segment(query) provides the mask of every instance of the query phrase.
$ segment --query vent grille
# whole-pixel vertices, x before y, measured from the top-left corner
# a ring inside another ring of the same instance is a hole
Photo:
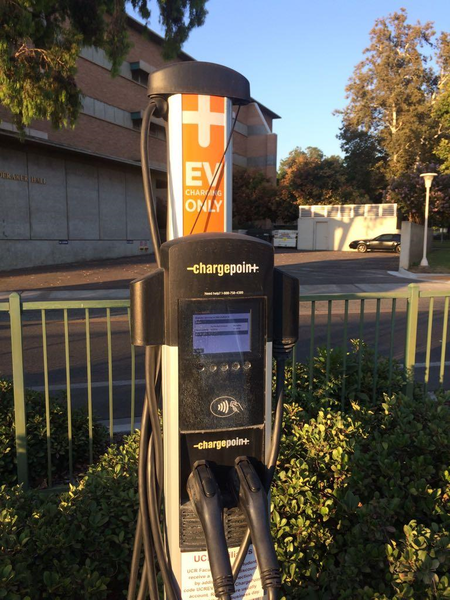
[[[329,217],[337,219],[341,218],[364,217],[396,217],[397,211],[397,204],[373,204],[349,205],[319,205],[299,207],[299,218],[324,217]]]
[[[340,213],[340,207],[338,206],[332,206],[328,207],[328,216],[331,217],[338,217]]]
[[[190,501],[182,506],[180,517],[180,546],[182,550],[206,550],[206,542],[201,524],[197,516],[190,503]],[[237,507],[232,508],[225,508],[223,512],[224,518],[224,527],[226,540],[229,547],[235,547],[240,546],[247,528],[245,517]]]
[[[382,216],[387,217],[395,217],[396,215],[396,205],[390,204],[386,204],[388,205],[382,205]]]
[[[340,213],[341,217],[351,217],[352,215],[352,211],[353,207],[348,205],[343,205],[339,208],[341,208]]]

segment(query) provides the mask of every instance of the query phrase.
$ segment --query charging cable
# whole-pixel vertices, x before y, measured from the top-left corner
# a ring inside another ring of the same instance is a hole
[[[245,516],[251,533],[261,577],[262,588],[266,591],[271,588],[281,588],[281,575],[270,530],[270,517],[268,507],[268,498],[260,479],[249,458],[244,456],[235,459],[235,467],[231,472],[230,480],[231,488],[238,506]]]
[[[235,592],[232,572],[225,534],[222,515],[223,506],[219,487],[213,473],[207,461],[202,460],[195,463],[187,482],[187,491],[201,524],[205,536],[215,596],[221,600],[227,600]]]

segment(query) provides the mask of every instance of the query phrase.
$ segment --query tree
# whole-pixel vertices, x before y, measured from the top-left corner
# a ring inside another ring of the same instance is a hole
[[[442,161],[441,168],[441,172],[450,173],[450,35],[444,32],[439,39],[437,62],[440,70],[439,75],[438,92],[434,109],[434,116],[439,120],[441,137],[439,144],[436,150],[436,155]]]
[[[397,203],[399,208],[403,214],[407,216],[409,220],[420,224],[424,224],[425,196],[425,188],[423,179],[420,174],[426,172],[439,172],[439,167],[435,164],[430,164],[425,166],[419,164],[413,171],[403,174],[392,180],[386,192],[386,201]],[[431,225],[438,226],[448,226],[450,223],[450,175],[441,174],[434,178],[430,192],[430,211],[429,216]]]
[[[371,134],[385,151],[388,158],[386,170],[388,177],[397,176],[412,169],[420,162],[431,162],[440,134],[439,122],[432,110],[439,87],[439,78],[429,63],[431,58],[423,49],[431,50],[435,33],[431,22],[408,24],[406,10],[402,8],[399,12],[377,20],[370,34],[371,45],[364,51],[366,58],[357,65],[346,89],[349,103],[342,113],[344,126]]]
[[[342,159],[337,156],[325,157],[321,150],[310,146],[304,150],[298,147],[289,153],[288,157],[280,162],[279,179],[282,196],[286,199],[290,199],[299,205],[360,203],[368,200],[363,192],[353,188],[348,182],[346,169]]]
[[[374,203],[381,202],[387,183],[384,173],[387,156],[383,149],[380,146],[377,139],[374,135],[363,130],[343,125],[340,130],[338,137],[341,141],[341,149],[344,153],[344,163],[348,183],[355,189],[360,190]]]
[[[16,125],[21,129],[35,119],[49,119],[56,128],[74,125],[81,107],[81,93],[75,80],[77,59],[82,47],[91,45],[104,50],[112,65],[112,75],[116,75],[130,47],[126,25],[126,7],[131,5],[146,22],[150,17],[149,0],[1,0],[0,5],[0,102],[11,111]],[[166,58],[176,55],[192,29],[203,24],[207,13],[205,6],[207,0],[155,0],[159,8],[161,22],[165,29],[165,41],[163,52]]]
[[[281,222],[288,223],[298,218],[298,209],[292,201],[286,200],[280,196],[278,188],[274,185],[260,172],[253,172],[243,169],[237,169],[233,175],[233,226],[237,228],[256,224],[259,221],[263,221],[267,219],[273,222]]]

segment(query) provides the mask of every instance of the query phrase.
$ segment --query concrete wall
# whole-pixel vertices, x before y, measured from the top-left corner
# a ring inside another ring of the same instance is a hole
[[[140,168],[63,155],[48,154],[43,150],[25,148],[21,150],[0,146],[0,270],[70,262],[84,260],[142,254],[141,246],[151,249],[149,228],[144,202]]]
[[[297,248],[301,250],[337,250],[350,251],[349,245],[353,240],[375,237],[384,233],[397,233],[397,217],[357,217],[349,218],[312,217],[298,219],[298,235]]]
[[[402,222],[401,231],[401,239],[400,268],[407,269],[415,263],[420,263],[423,256],[424,230],[424,226],[411,222]],[[433,235],[432,229],[428,229],[427,242],[428,253],[431,250]]]

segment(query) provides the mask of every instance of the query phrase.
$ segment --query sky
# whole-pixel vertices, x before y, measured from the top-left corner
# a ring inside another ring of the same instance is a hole
[[[281,116],[274,123],[274,130],[278,137],[278,161],[284,158],[297,146],[304,148],[314,146],[320,148],[326,155],[341,154],[337,136],[341,119],[332,112],[345,106],[345,88],[354,68],[363,58],[363,50],[370,44],[369,35],[376,19],[397,11],[402,7],[407,9],[409,23],[433,21],[437,32],[450,31],[450,0],[307,0],[209,0],[207,7],[209,13],[203,26],[193,31],[182,49],[197,60],[219,63],[239,71],[250,81],[251,96]],[[149,27],[161,34],[156,11],[150,21]]]

